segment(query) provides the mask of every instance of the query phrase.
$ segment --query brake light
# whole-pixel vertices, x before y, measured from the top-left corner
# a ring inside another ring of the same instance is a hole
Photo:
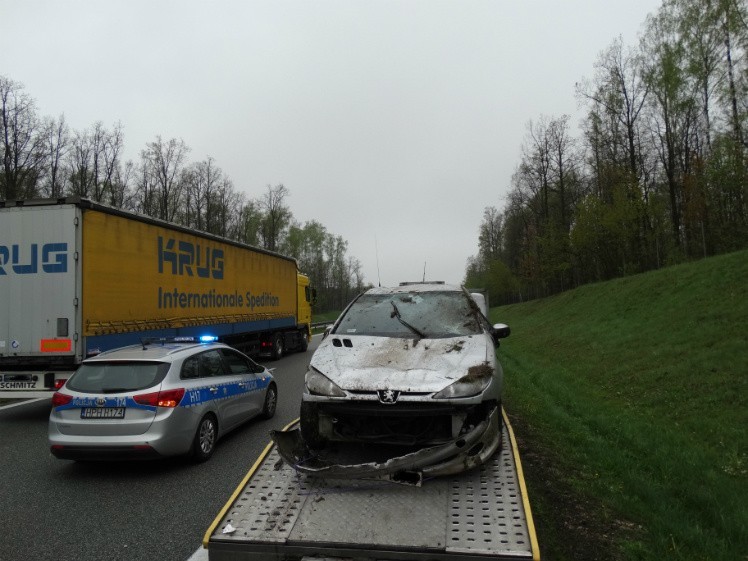
[[[63,387],[67,380],[65,379],[55,379],[54,382],[54,389],[57,390],[61,389]]]
[[[55,392],[52,397],[52,407],[58,407],[64,405],[66,405],[72,401],[73,397],[69,395],[57,392]]]
[[[184,388],[179,388],[177,389],[165,390],[163,391],[137,395],[133,396],[133,400],[137,403],[148,406],[173,408],[178,406],[184,396],[185,390]]]

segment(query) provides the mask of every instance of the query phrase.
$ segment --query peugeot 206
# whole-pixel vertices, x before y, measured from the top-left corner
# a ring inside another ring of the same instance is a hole
[[[496,353],[500,339],[509,335],[509,327],[503,324],[491,325],[477,301],[465,288],[438,283],[406,283],[394,288],[373,288],[357,297],[339,317],[312,357],[306,376],[300,412],[300,427],[293,431],[272,433],[282,458],[298,471],[319,476],[388,479],[419,484],[423,478],[457,473],[480,465],[493,455],[501,443],[501,403],[503,372]],[[347,445],[344,457],[339,454],[343,443],[360,443],[359,449]]]

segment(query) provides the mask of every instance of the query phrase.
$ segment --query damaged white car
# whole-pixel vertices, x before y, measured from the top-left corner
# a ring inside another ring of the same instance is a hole
[[[471,295],[461,287],[427,283],[388,288],[374,288],[358,296],[342,314],[313,355],[305,380],[298,430],[272,433],[281,457],[299,472],[334,478],[379,478],[418,485],[424,478],[461,472],[484,463],[501,445],[502,370],[495,353],[500,339],[509,335],[509,327],[502,324],[491,326]]]

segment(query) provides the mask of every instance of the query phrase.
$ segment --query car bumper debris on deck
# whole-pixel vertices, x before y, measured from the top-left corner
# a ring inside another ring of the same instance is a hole
[[[454,474],[468,470],[483,464],[499,449],[501,442],[501,420],[499,408],[495,405],[485,419],[457,438],[447,443],[423,448],[379,461],[369,461],[361,463],[346,463],[322,450],[311,450],[303,440],[299,428],[289,431],[270,431],[282,459],[299,473],[326,478],[349,479],[377,479],[419,486],[423,481],[432,477]]]

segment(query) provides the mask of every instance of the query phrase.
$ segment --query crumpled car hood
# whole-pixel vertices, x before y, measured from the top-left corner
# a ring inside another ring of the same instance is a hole
[[[487,363],[493,366],[495,362],[494,348],[488,334],[441,339],[424,339],[337,335],[330,335],[320,344],[311,361],[311,366],[325,375],[342,389],[352,391],[374,391],[385,388],[403,392],[435,392],[440,391],[467,374],[470,367]],[[334,346],[335,338],[342,346]]]

